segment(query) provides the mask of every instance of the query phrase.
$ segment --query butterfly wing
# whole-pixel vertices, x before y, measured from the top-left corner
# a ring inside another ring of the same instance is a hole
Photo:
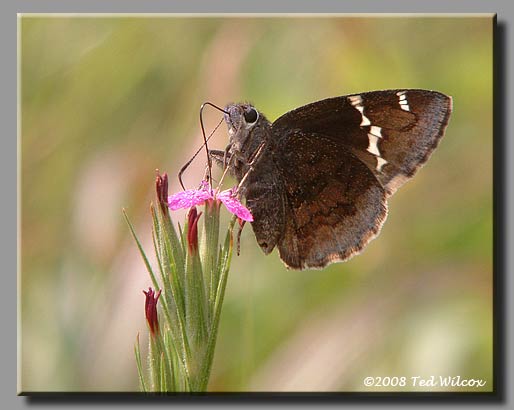
[[[298,108],[283,115],[273,123],[272,128],[276,135],[284,135],[292,128],[306,133],[319,134],[333,141],[338,145],[344,145],[348,151],[365,164],[384,188],[388,195],[392,194],[418,170],[428,159],[443,135],[451,112],[452,102],[451,98],[439,92],[409,89],[377,91],[326,99]]]
[[[366,165],[342,145],[321,135],[297,130],[280,135],[276,153],[280,160],[276,162],[281,181],[284,187],[285,220],[283,233],[278,243],[280,256],[287,266],[294,269],[321,268],[332,262],[343,261],[362,250],[365,245],[377,235],[387,215],[386,192]]]

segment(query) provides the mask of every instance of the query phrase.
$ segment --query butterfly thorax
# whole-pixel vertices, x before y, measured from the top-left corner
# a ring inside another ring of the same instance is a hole
[[[259,113],[249,104],[234,104],[226,107],[225,120],[229,128],[228,165],[230,170],[240,184],[240,194],[245,197],[246,203],[254,218],[252,226],[259,245],[266,254],[271,252],[283,235],[284,229],[285,206],[283,196],[284,188],[278,173],[273,155],[275,144],[271,124],[263,115]]]

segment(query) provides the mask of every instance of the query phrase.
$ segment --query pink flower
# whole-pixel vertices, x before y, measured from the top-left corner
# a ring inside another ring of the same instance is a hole
[[[216,195],[216,198],[220,200],[224,204],[228,211],[235,215],[240,219],[244,221],[253,222],[253,217],[250,211],[239,201],[234,193],[234,189],[229,189],[221,192]]]
[[[211,189],[206,181],[202,181],[202,186],[198,189],[188,190],[174,194],[168,197],[168,205],[171,210],[185,209],[205,203],[208,200],[218,200],[224,204],[228,211],[235,215],[242,220],[250,222],[253,222],[253,217],[249,210],[237,199],[234,189],[230,189],[219,192]]]
[[[203,204],[206,200],[213,199],[214,197],[213,193],[206,181],[202,181],[202,186],[198,189],[192,189],[184,191],[168,196],[168,206],[172,211],[180,209],[185,209],[190,208],[197,205]]]

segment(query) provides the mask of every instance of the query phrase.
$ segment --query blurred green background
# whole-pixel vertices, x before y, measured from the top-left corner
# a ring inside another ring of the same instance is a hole
[[[125,206],[147,250],[151,253],[149,202],[153,201],[155,168],[170,173],[170,193],[179,189],[175,174],[201,144],[198,109],[205,100],[219,105],[248,99],[272,120],[292,108],[327,97],[385,88],[421,88],[438,90],[454,97],[454,111],[444,139],[426,166],[390,200],[390,214],[380,236],[359,256],[321,271],[286,271],[275,252],[266,258],[257,245],[250,228],[243,231],[240,257],[235,256],[227,287],[210,389],[218,391],[373,391],[362,384],[364,376],[457,376],[487,380],[484,391],[492,388],[492,17],[457,18],[401,17],[302,18],[56,17],[27,16],[20,18],[21,151],[20,380],[20,391],[138,391],[133,345],[138,331],[146,341],[143,289],[151,283],[120,211]],[[205,157],[199,157],[184,177],[187,186],[196,186],[204,171]],[[211,147],[223,149],[228,141],[224,124],[212,139]],[[211,131],[221,118],[214,110],[206,112],[206,128]]]

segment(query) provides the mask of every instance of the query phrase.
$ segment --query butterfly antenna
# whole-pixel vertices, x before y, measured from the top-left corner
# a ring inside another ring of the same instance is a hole
[[[185,187],[183,183],[182,176],[185,171],[200,152],[205,146],[208,161],[209,175],[209,182],[211,185],[212,175],[211,170],[212,166],[212,162],[209,153],[207,142],[217,130],[223,121],[222,118],[207,138],[206,136],[203,121],[202,115],[204,106],[208,105],[213,107],[225,113],[227,113],[226,111],[213,104],[209,102],[205,102],[207,103],[202,104],[200,110],[200,123],[204,142],[200,148],[196,152],[193,156],[180,170],[178,175],[179,182],[184,191]]]
[[[206,102],[201,105],[199,114],[200,118],[200,123],[206,152],[207,160],[209,171],[209,185],[212,190],[212,160],[209,154],[209,151],[203,121],[203,110],[206,106],[210,106],[228,115],[228,112],[217,106],[209,102]],[[219,123],[215,129],[215,130],[219,127]],[[209,137],[212,136],[212,132]],[[221,125],[221,120],[220,123]]]
[[[185,188],[182,179],[182,175],[189,166],[197,156],[204,147],[205,143],[205,141],[195,153],[190,160],[187,161],[185,165],[181,168],[178,174],[178,178],[181,186],[185,191]],[[212,132],[206,139],[206,141],[210,141],[209,140],[219,127],[223,120],[223,118],[217,125]]]

